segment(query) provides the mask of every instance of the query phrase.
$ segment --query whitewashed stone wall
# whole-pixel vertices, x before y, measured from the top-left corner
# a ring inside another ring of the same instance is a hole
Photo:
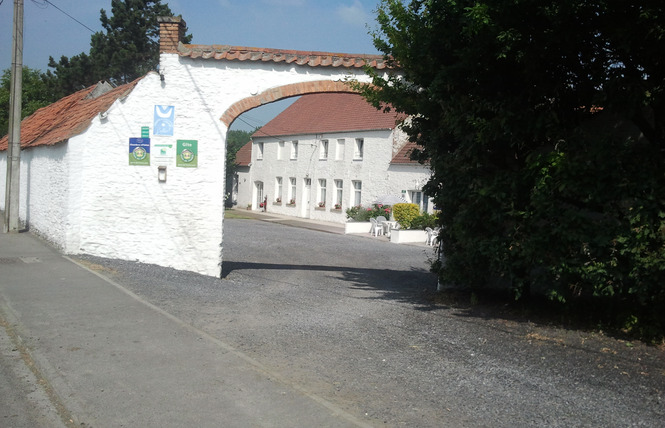
[[[235,62],[182,58],[175,54],[162,54],[160,67],[164,80],[156,73],[147,74],[127,97],[116,102],[102,119],[98,116],[84,133],[56,146],[31,149],[23,152],[21,166],[21,199],[20,216],[23,221],[71,254],[85,253],[98,256],[139,261],[215,276],[220,275],[222,255],[222,225],[224,209],[224,172],[226,127],[219,119],[226,110],[240,100],[283,85],[320,80],[343,80],[350,70],[271,63]],[[167,182],[159,182],[157,166],[129,166],[129,138],[141,136],[141,126],[150,126],[152,143],[176,143],[177,139],[198,140],[198,168],[177,168],[174,162],[167,166]],[[173,137],[152,136],[154,105],[175,106],[175,128]],[[0,161],[1,175],[0,203],[4,206],[6,159],[5,155]],[[352,70],[360,80],[367,80],[360,70]]]
[[[61,144],[51,147],[38,147],[21,151],[19,210],[19,215],[22,225],[28,225],[32,231],[46,238],[61,249],[65,247],[67,231],[67,209],[71,192],[68,185],[69,179],[69,164],[65,161],[67,157],[67,144]],[[0,192],[1,196],[0,205],[5,210],[6,173],[7,161],[6,152],[0,156]]]
[[[417,164],[391,164],[386,174],[386,179],[390,188],[395,190],[389,194],[394,194],[401,196],[409,202],[416,202],[411,200],[410,191],[422,191],[422,187],[427,183],[431,176],[431,171],[429,166]],[[432,198],[428,197],[427,211],[433,214],[435,207]],[[401,192],[406,190],[406,194]]]

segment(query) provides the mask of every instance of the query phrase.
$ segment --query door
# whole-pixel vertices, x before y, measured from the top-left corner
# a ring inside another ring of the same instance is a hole
[[[311,178],[304,178],[304,186],[302,198],[302,204],[303,208],[302,213],[302,217],[306,218],[310,218],[310,214],[311,188]]]
[[[259,181],[255,182],[255,191],[256,197],[254,207],[254,209],[263,210],[262,206],[261,208],[261,203],[262,205],[264,201],[263,186],[263,182]]]

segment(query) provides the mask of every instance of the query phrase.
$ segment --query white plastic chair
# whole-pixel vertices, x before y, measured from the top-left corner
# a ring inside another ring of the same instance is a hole
[[[426,244],[429,246],[433,246],[435,241],[438,236],[438,231],[434,230],[429,227],[424,228],[426,229],[427,235]]]
[[[385,235],[386,233],[385,229],[386,225],[385,221],[386,222],[387,221],[386,217],[382,216],[378,216],[377,218],[376,216],[377,227],[380,229],[381,233]]]
[[[371,228],[370,233],[374,235],[375,236],[382,235],[383,233],[383,226],[374,218],[370,218]]]

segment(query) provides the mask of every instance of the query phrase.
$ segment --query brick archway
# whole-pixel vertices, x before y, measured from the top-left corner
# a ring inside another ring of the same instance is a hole
[[[302,82],[272,88],[254,96],[243,99],[235,103],[224,112],[220,119],[228,128],[240,115],[252,109],[278,100],[301,95],[320,93],[357,93],[348,82],[327,80],[318,80],[320,81]]]

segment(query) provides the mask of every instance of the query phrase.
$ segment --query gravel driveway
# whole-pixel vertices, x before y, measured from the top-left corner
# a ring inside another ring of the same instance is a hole
[[[399,245],[366,237],[337,235],[254,220],[228,219],[224,221],[224,279],[216,279],[149,265],[89,257],[81,258],[93,267],[164,310],[230,344],[307,391],[331,401],[375,426],[441,427],[590,426],[665,426],[665,350],[613,339],[597,333],[559,329],[434,304],[429,298],[436,287],[436,278],[428,272],[427,259],[434,256],[430,247]]]

